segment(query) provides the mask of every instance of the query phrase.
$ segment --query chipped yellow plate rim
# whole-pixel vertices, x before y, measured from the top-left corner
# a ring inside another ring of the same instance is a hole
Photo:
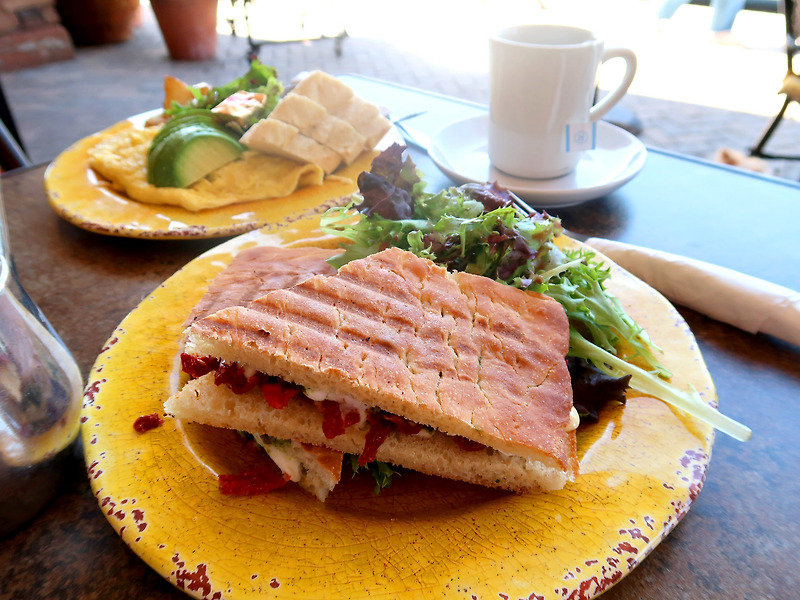
[[[232,236],[265,226],[280,227],[288,225],[297,220],[320,214],[333,205],[343,203],[345,198],[357,189],[356,180],[360,172],[369,170],[375,152],[365,152],[351,164],[335,172],[336,178],[328,178],[322,185],[303,188],[286,197],[246,202],[195,212],[174,206],[148,204],[135,201],[115,190],[89,166],[89,151],[107,136],[131,127],[142,127],[147,119],[160,113],[156,110],[137,115],[78,141],[59,155],[46,169],[44,180],[49,204],[58,215],[78,227],[101,234],[123,237],[171,240],[193,238],[214,238]],[[387,139],[400,139],[396,131],[392,130]]]
[[[234,238],[192,261],[153,292],[120,324],[93,366],[85,396],[82,434],[90,480],[101,510],[128,546],[158,573],[193,597],[211,599],[288,598],[459,598],[590,599],[602,594],[635,568],[679,522],[701,490],[711,453],[714,431],[652,398],[630,392],[627,404],[603,410],[599,423],[579,429],[580,477],[560,492],[515,495],[403,471],[389,490],[376,495],[367,476],[343,480],[323,505],[292,483],[266,496],[234,497],[220,495],[214,473],[242,471],[252,458],[236,434],[166,420],[161,427],[139,435],[132,423],[143,414],[162,413],[162,403],[181,383],[178,364],[182,322],[213,278],[239,250],[257,244],[331,245],[335,240],[315,236],[315,219],[291,228],[270,232],[256,231]],[[679,385],[693,384],[708,402],[716,403],[715,389],[691,332],[677,311],[659,294],[623,270],[615,268],[609,286],[664,351],[663,362]]]

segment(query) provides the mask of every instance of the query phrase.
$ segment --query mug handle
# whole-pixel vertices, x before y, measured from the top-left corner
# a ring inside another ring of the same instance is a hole
[[[625,48],[609,48],[604,51],[603,56],[601,60],[601,64],[614,58],[622,58],[626,64],[625,72],[620,82],[616,88],[605,96],[602,100],[592,107],[589,112],[589,120],[594,121],[598,120],[604,116],[612,107],[620,101],[627,91],[633,80],[637,66],[637,59],[635,54],[632,50]]]

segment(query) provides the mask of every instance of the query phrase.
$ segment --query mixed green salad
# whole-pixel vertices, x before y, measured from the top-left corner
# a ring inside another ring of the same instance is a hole
[[[432,193],[425,191],[426,185],[411,158],[404,155],[405,147],[395,144],[375,158],[370,172],[363,172],[358,179],[359,191],[346,206],[329,209],[321,218],[321,231],[348,239],[344,252],[331,262],[337,267],[395,245],[450,269],[482,275],[521,289],[543,293],[558,301],[565,309],[570,325],[570,347],[568,355],[576,406],[583,420],[596,420],[599,408],[609,400],[624,401],[624,391],[628,386],[658,398],[740,440],[748,440],[751,430],[716,411],[693,389],[679,389],[668,382],[671,375],[656,359],[661,351],[625,311],[618,299],[605,290],[609,272],[588,248],[560,250],[554,240],[564,232],[559,219],[544,213],[523,214],[514,206],[511,192],[495,185],[469,184]]]
[[[274,68],[254,60],[245,74],[224,85],[210,88],[206,91],[193,87],[187,88],[194,97],[190,102],[180,104],[174,101],[164,112],[167,119],[150,144],[147,156],[147,182],[156,187],[186,188],[223,166],[239,158],[246,149],[239,141],[245,132],[260,120],[267,117],[279,102],[283,87]]]
[[[267,98],[266,102],[257,113],[252,114],[249,122],[239,128],[237,132],[240,135],[251,125],[268,115],[277,106],[284,89],[283,84],[279,81],[276,69],[263,63],[257,59],[253,59],[250,64],[248,70],[242,75],[223,85],[210,88],[206,93],[199,88],[189,88],[195,97],[193,102],[183,105],[173,102],[171,107],[165,110],[165,114],[172,117],[199,109],[209,111],[227,98],[240,91],[264,94]],[[229,125],[238,126],[234,123]]]

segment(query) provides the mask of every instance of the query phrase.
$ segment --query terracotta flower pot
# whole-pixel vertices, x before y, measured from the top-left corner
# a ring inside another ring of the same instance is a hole
[[[195,61],[211,59],[216,55],[217,43],[217,8],[218,0],[151,0],[152,7],[171,58],[177,60],[191,60]]]
[[[62,23],[67,29],[76,45],[83,46],[123,42],[128,40],[132,35],[141,8],[139,0],[58,0],[55,5]]]

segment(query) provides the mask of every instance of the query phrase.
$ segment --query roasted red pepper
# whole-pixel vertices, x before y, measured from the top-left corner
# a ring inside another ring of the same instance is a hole
[[[322,428],[326,439],[332,439],[344,433],[346,428],[344,419],[342,415],[339,403],[329,400],[324,400],[315,404],[316,406],[323,414],[323,421]]]
[[[156,413],[143,415],[136,419],[133,425],[134,430],[140,433],[144,433],[160,426],[164,423],[163,419]]]
[[[364,448],[358,462],[360,466],[364,466],[372,461],[376,460],[377,452],[380,447],[392,431],[393,425],[381,415],[377,413],[370,413],[367,418],[370,427],[367,433]]]
[[[213,371],[216,385],[227,385],[234,393],[243,394],[258,386],[264,398],[271,407],[278,409],[285,408],[292,398],[301,394],[300,388],[259,372],[255,372],[252,376],[246,377],[244,368],[237,363],[225,362],[213,357],[197,357],[182,352],[181,357],[182,369],[192,377],[199,377]]]
[[[347,428],[360,422],[361,419],[358,411],[354,410],[350,410],[343,415],[344,422],[345,428]]]
[[[296,387],[292,387],[281,382],[264,382],[260,383],[260,388],[262,395],[269,405],[276,409],[284,409],[292,398],[300,394],[300,390]]]
[[[332,439],[345,433],[346,428],[356,424],[361,420],[358,411],[352,410],[342,414],[340,403],[330,400],[324,400],[314,403],[317,410],[323,413],[323,421],[322,428],[326,439]]]
[[[198,378],[216,369],[219,365],[219,361],[217,358],[208,356],[204,357],[198,357],[185,353],[181,353],[180,357],[182,370],[188,374],[191,378]]]
[[[422,425],[413,422],[400,416],[387,413],[383,413],[381,418],[395,425],[400,433],[410,435],[414,435],[418,433],[423,429]]]
[[[258,384],[261,377],[258,372],[249,377],[246,377],[244,368],[236,363],[228,363],[223,361],[219,365],[215,374],[215,384],[219,386],[224,384],[228,385],[233,392],[237,394],[243,394],[249,391]]]
[[[223,474],[218,476],[220,491],[223,495],[256,495],[268,493],[283,486],[290,480],[289,476],[284,474],[269,466],[264,466],[260,468],[238,474]]]

